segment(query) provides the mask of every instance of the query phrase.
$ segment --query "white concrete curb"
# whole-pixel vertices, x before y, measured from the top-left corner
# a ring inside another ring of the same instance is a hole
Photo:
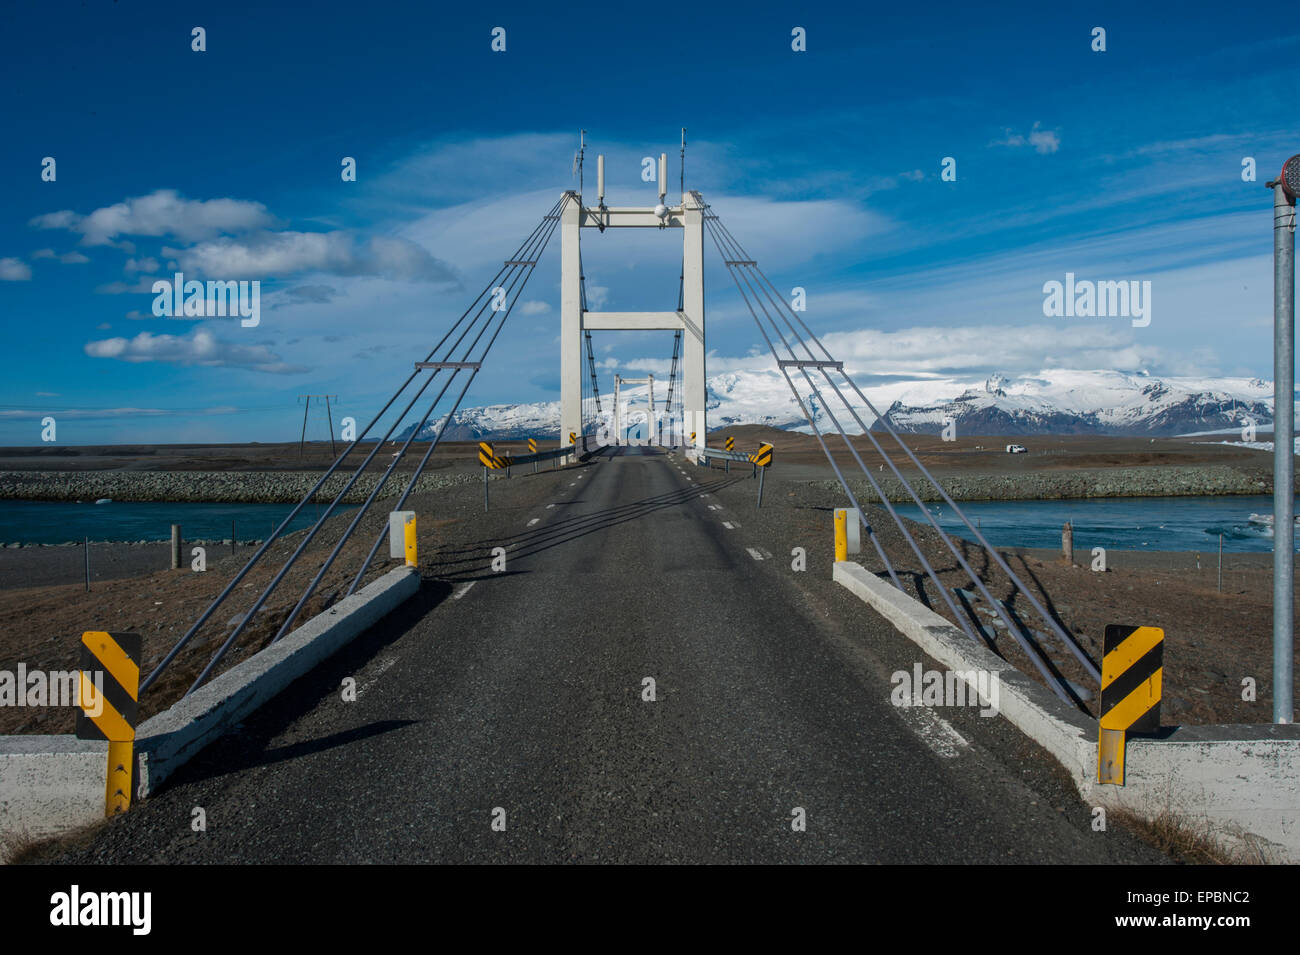
[[[283,639],[222,674],[138,727],[136,744],[138,796],[147,797],[188,760],[416,593],[421,579],[413,569],[403,567],[389,573],[299,627]],[[36,838],[57,834],[103,819],[107,744],[62,736],[16,736],[0,736],[0,836],[24,835]]]
[[[1149,818],[1165,810],[1208,820],[1229,840],[1248,842],[1269,852],[1275,861],[1300,862],[1300,725],[1260,725],[1181,727],[1162,739],[1130,739],[1127,744],[1125,786],[1101,785],[1096,782],[1097,732],[1095,721],[1066,704],[927,607],[850,561],[835,563],[832,578],[868,604],[942,666],[956,672],[979,670],[997,674],[1000,686],[999,713],[1046,750],[1066,769],[1083,799],[1095,806],[1122,807]]]

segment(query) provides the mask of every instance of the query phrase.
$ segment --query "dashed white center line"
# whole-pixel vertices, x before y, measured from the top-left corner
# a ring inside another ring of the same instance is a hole
[[[734,529],[734,525],[730,522],[724,521],[723,526],[728,529]]]
[[[473,587],[477,581],[469,581],[459,588],[453,593],[452,598],[458,600],[462,598]]]
[[[711,510],[719,510],[720,508],[719,506],[715,505],[708,505],[708,509]]]
[[[534,518],[529,521],[527,526],[530,527],[539,522],[540,518]]]
[[[751,557],[756,560],[764,560],[763,555],[757,550],[753,548],[746,548]]]
[[[554,503],[552,503],[547,505],[547,509],[554,508],[552,507],[558,506]]]

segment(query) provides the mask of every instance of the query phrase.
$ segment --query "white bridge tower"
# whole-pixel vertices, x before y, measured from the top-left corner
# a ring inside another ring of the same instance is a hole
[[[569,433],[583,434],[581,404],[584,330],[682,330],[683,343],[680,385],[684,415],[682,443],[690,446],[693,432],[697,448],[705,446],[705,330],[703,262],[704,244],[704,203],[698,192],[683,192],[679,206],[665,205],[667,156],[661,153],[658,172],[659,204],[655,207],[607,207],[604,203],[604,156],[598,158],[598,204],[593,207],[585,205],[580,194],[570,192],[575,201],[566,203],[561,214],[561,442],[567,443]],[[646,228],[681,230],[683,239],[682,310],[662,311],[604,312],[582,309],[581,230],[585,229]]]

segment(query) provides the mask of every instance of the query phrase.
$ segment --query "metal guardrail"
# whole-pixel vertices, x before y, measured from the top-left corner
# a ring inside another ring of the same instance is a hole
[[[773,449],[771,444],[763,443],[756,452],[731,451],[706,447],[698,448],[687,448],[686,454],[692,457],[694,463],[708,467],[711,459],[726,460],[728,474],[730,462],[734,461],[750,463],[753,469],[752,477],[758,477],[757,507],[761,509],[765,473],[773,458]]]
[[[489,498],[488,483],[490,470],[505,470],[508,478],[510,469],[514,466],[530,463],[534,463],[534,474],[539,462],[595,453],[604,446],[597,443],[595,436],[589,435],[576,435],[574,443],[554,449],[520,455],[497,455],[492,445],[485,442],[480,442],[479,459],[483,466],[484,504],[485,511],[489,509]]]
[[[725,450],[705,447],[692,449],[692,453],[705,458],[716,458],[721,460],[734,461],[750,462],[753,452],[727,451]]]

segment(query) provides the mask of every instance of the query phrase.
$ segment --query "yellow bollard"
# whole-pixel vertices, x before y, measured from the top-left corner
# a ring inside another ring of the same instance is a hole
[[[847,561],[847,509],[836,509],[834,515],[834,532],[835,562]]]
[[[128,810],[131,804],[132,776],[134,741],[110,741],[108,745],[108,770],[106,782],[105,816],[110,817]]]
[[[404,536],[405,566],[414,568],[418,566],[416,526],[416,517],[413,513],[404,523]]]

